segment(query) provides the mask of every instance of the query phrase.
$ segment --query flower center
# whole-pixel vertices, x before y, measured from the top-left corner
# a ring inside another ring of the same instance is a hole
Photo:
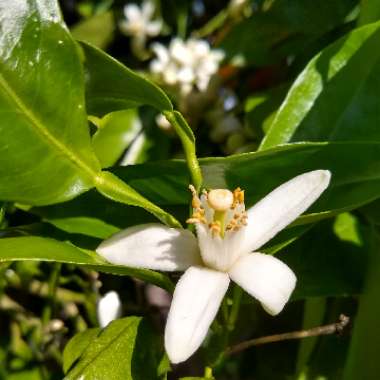
[[[193,196],[192,200],[193,214],[187,221],[187,223],[201,223],[207,226],[213,236],[219,236],[223,239],[227,231],[235,231],[247,224],[247,216],[245,211],[244,198],[244,192],[239,187],[232,192],[226,189],[213,189],[208,192],[204,190],[200,200],[194,187],[191,184],[189,187]]]

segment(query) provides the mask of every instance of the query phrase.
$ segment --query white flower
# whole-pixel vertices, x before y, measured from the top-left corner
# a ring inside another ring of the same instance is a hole
[[[97,315],[99,324],[102,328],[107,326],[111,322],[116,319],[120,317],[121,313],[121,302],[118,294],[114,291],[109,291],[103,296],[99,299],[97,306]]]
[[[161,31],[162,25],[162,20],[157,20],[153,21],[152,18],[155,10],[154,5],[151,0],[145,0],[142,4],[141,8],[135,4],[129,4],[124,7],[124,11],[125,19],[120,23],[120,27],[123,32],[128,35],[132,36],[136,44],[140,47],[144,47],[147,37],[153,37],[159,35]]]
[[[275,315],[281,311],[288,300],[295,286],[296,277],[289,267],[277,258],[256,251],[304,212],[321,194],[328,186],[331,174],[325,170],[317,170],[300,175],[281,185],[246,212],[244,202],[244,192],[238,188],[233,193],[224,189],[218,189],[203,193],[199,200],[193,188],[193,215],[187,222],[196,223],[197,238],[188,230],[170,228],[160,224],[150,224],[129,228],[104,241],[96,251],[112,263],[142,268],[167,271],[186,271],[176,285],[165,331],[165,346],[171,362],[176,363],[184,361],[196,351],[206,336],[208,329],[216,314],[231,280],[235,282],[259,301],[268,313]]]
[[[209,45],[206,41],[191,38],[184,42],[178,38],[174,38],[171,42],[168,48],[159,43],[152,44],[152,48],[155,53],[157,58],[151,62],[151,71],[160,77],[162,81],[168,85],[179,86],[182,94],[186,95],[196,86],[198,90],[203,92],[207,89],[210,79],[217,71],[220,63],[224,56],[223,52],[219,50],[211,50]]]

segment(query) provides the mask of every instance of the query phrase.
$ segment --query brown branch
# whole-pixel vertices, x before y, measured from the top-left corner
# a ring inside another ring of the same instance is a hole
[[[305,330],[291,332],[266,336],[242,342],[231,347],[226,350],[226,356],[233,355],[253,346],[255,346],[288,340],[305,338],[323,335],[340,334],[345,329],[351,319],[347,316],[341,314],[338,322]]]

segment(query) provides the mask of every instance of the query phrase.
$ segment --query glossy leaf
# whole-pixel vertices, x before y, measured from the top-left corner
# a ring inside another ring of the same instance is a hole
[[[86,43],[81,44],[85,57],[86,81],[86,94],[87,106],[89,114],[98,116],[102,116],[109,112],[146,105],[150,105],[161,111],[168,110],[172,110],[172,105],[169,99],[161,89],[148,80],[132,71],[110,56],[98,49]]]
[[[171,215],[166,212],[156,205],[145,198],[139,193],[112,173],[103,171],[97,177],[96,188],[102,195],[114,201],[143,208],[150,212],[156,216],[167,225],[175,227],[181,227],[181,224]]]
[[[380,143],[298,143],[259,152],[220,158],[208,158],[199,160],[204,174],[204,187],[209,188],[226,188],[233,189],[239,186],[245,190],[246,206],[251,206],[280,184],[293,177],[304,172],[317,169],[328,169],[332,171],[331,184],[320,200],[303,216],[298,220],[296,224],[307,224],[339,213],[346,210],[355,209],[380,197],[380,179],[376,168],[380,167]],[[190,195],[187,187],[189,182],[184,161],[163,161],[112,169],[117,175],[146,197],[173,213],[182,222],[187,218]],[[110,202],[91,191],[65,204],[32,209],[31,211],[47,219],[74,218],[91,217],[115,227],[124,228],[134,223],[139,224],[154,221],[144,210],[123,206]],[[284,240],[293,239],[293,236],[286,236]],[[108,233],[107,229],[99,233]],[[283,242],[277,240],[276,245]]]
[[[43,261],[67,263],[86,267],[103,272],[115,274],[133,276],[145,281],[153,283],[168,290],[172,290],[172,284],[168,277],[162,274],[153,271],[141,269],[131,268],[124,266],[117,266],[109,264],[94,252],[86,251],[80,249],[70,244],[51,239],[33,236],[31,237],[26,237],[4,238],[0,239],[0,262],[22,261],[26,260],[37,261]]]
[[[155,336],[150,326],[143,319],[136,317],[130,317],[116,320],[109,324],[82,354],[77,364],[68,374],[64,380],[93,379],[100,379],[115,380],[124,379],[139,380],[156,379],[159,363],[157,338]]]
[[[313,59],[299,76],[290,90],[261,145],[262,149],[291,141],[338,141],[342,140],[363,141],[380,141],[380,134],[378,126],[379,120],[378,110],[380,106],[380,53],[377,48],[380,43],[380,23],[375,23],[355,30],[324,50]]]
[[[63,354],[63,370],[66,374],[73,365],[81,356],[86,350],[93,341],[99,334],[101,332],[101,328],[91,328],[77,334],[66,344]]]
[[[87,217],[80,217],[74,217],[54,218],[46,219],[47,222],[51,224],[60,229],[69,233],[81,234],[101,239],[106,239],[120,230],[117,227],[109,224],[99,219],[95,218]]]
[[[310,223],[322,218],[328,217],[346,210],[353,209],[380,197],[380,179],[376,168],[380,165],[380,144],[368,142],[364,143],[302,143],[288,145],[265,151],[232,156],[225,158],[209,158],[199,160],[204,174],[204,188],[228,188],[233,189],[239,186],[245,190],[246,200],[246,206],[251,206],[276,187],[287,180],[301,173],[317,169],[329,169],[332,173],[332,179],[328,189],[309,211],[309,215],[301,217],[298,223]],[[177,161],[161,162],[113,169],[117,175],[148,198],[161,205],[172,205],[187,204],[189,197],[187,186],[187,177],[183,163]]]
[[[0,145],[0,199],[16,201],[32,204],[47,204],[70,199],[93,186],[93,175],[98,171],[99,165],[91,147],[84,104],[83,75],[77,48],[61,18],[57,2],[42,0],[31,1],[21,0],[16,3],[9,1],[2,1],[0,5],[1,22],[0,47]]]
[[[142,126],[135,109],[131,109],[129,110],[114,112],[107,115],[101,120],[100,120],[98,125],[99,129],[94,135],[92,139],[94,150],[103,168],[114,165],[119,160],[123,153],[132,142],[137,139],[142,130]]]
[[[109,236],[110,230],[125,228],[132,225],[146,223],[157,222],[155,217],[142,208],[138,208],[117,203],[103,197],[97,192],[93,190],[70,201],[50,206],[32,208],[30,212],[41,217],[44,221],[48,222],[65,231],[70,233],[85,234],[103,239]]]

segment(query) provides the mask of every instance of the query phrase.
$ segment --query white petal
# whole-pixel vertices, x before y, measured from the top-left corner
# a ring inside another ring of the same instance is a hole
[[[184,66],[184,67],[179,70],[178,69],[177,77],[179,82],[186,83],[192,83],[195,78],[194,73],[191,67],[187,66]]]
[[[200,267],[190,267],[184,274],[177,283],[174,294],[165,330],[165,347],[171,363],[178,363],[184,361],[188,358],[196,351],[203,341],[207,334],[210,325],[215,317],[229,284],[229,278],[227,274]]]
[[[114,291],[110,291],[100,298],[97,305],[97,315],[99,324],[102,328],[108,325],[112,321],[120,317],[121,313],[121,302],[118,294]]]
[[[140,21],[142,16],[142,14],[140,8],[135,4],[129,4],[124,7],[124,13],[126,18],[130,21]]]
[[[157,60],[153,60],[150,64],[150,69],[152,73],[159,74],[163,72],[166,66],[161,61]]]
[[[154,5],[150,0],[145,0],[147,1],[144,1],[141,8],[141,12],[143,17],[146,21],[149,21],[153,15],[154,11],[155,10]]]
[[[201,262],[197,241],[194,235],[189,230],[171,228],[160,224],[146,224],[128,228],[114,235],[110,238],[102,242],[96,251],[108,261],[114,264],[123,265],[139,268],[143,268],[167,271],[175,271],[184,270],[193,265],[197,265]]]
[[[189,48],[187,46],[182,40],[178,38],[174,38],[171,42],[170,47],[169,47],[172,58],[185,65],[191,65],[193,61],[193,55]]]
[[[155,36],[159,35],[160,32],[162,27],[162,22],[160,21],[151,21],[153,22],[149,22],[146,26],[146,33],[150,36]]]
[[[198,89],[202,92],[206,91],[207,90],[210,78],[211,77],[207,76],[202,75],[197,78],[197,82],[196,82]]]
[[[247,211],[248,219],[248,226],[241,231],[245,231],[241,249],[246,253],[254,251],[262,246],[305,211],[317,200],[329,184],[331,173],[327,170],[315,170],[298,176],[281,185],[252,207]]]
[[[273,256],[259,253],[253,253],[241,257],[234,265],[229,272],[230,278],[251,295],[260,301],[265,310],[272,315],[276,315],[281,311],[288,300],[295,287],[296,281],[296,277],[292,270],[284,263]]]
[[[224,239],[218,236],[213,236],[209,229],[203,224],[196,224],[197,236],[202,258],[204,262],[207,266],[216,270],[225,272],[229,270],[230,268],[240,256],[241,252],[239,249],[241,244],[240,235],[231,231],[227,231]]]
[[[157,56],[158,60],[162,62],[163,64],[167,64],[169,61],[169,53],[167,48],[163,45],[159,43],[153,43],[151,46],[152,49]]]
[[[164,69],[163,74],[163,78],[166,84],[171,85],[173,85],[177,83],[178,77],[177,78],[178,73],[178,69],[174,63],[169,63]]]

